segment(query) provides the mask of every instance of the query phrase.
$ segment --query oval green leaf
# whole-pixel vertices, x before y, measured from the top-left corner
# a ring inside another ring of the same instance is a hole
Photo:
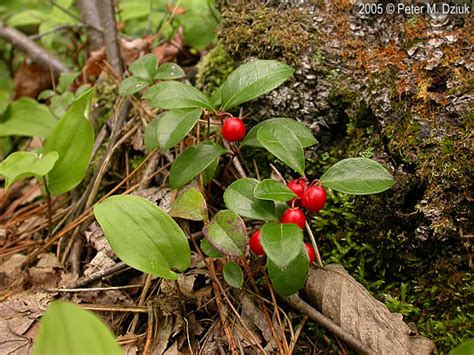
[[[0,175],[4,176],[5,180],[5,189],[7,189],[15,182],[22,179],[33,176],[38,177],[43,177],[51,170],[58,159],[58,152],[50,152],[41,157],[36,154],[31,152],[19,152],[15,152],[8,156],[4,161],[0,162]]]
[[[174,202],[171,207],[170,216],[180,218],[197,221],[208,221],[208,211],[206,202],[204,198],[200,192],[195,189],[191,188],[182,193]]]
[[[257,132],[257,138],[261,145],[271,153],[295,171],[301,175],[304,175],[305,163],[304,152],[301,143],[295,134],[287,127],[276,122],[272,122],[261,127]]]
[[[223,257],[223,254],[216,249],[207,239],[201,239],[200,246],[201,249],[206,256],[211,257],[217,258],[219,257]]]
[[[254,192],[254,196],[259,199],[266,200],[285,202],[291,200],[297,196],[286,186],[282,183],[278,181],[271,179],[265,179],[259,183],[255,188]]]
[[[88,119],[93,90],[95,89],[89,89],[73,102],[71,106],[63,117],[58,122],[46,141],[44,148],[45,153],[53,151],[59,153],[59,158],[54,167],[47,175],[48,186],[52,194],[58,195],[69,191],[78,185],[84,178],[92,152],[94,141],[94,134],[93,127]]]
[[[170,179],[170,188],[178,188],[183,186],[189,182],[213,163],[214,160],[227,151],[221,146],[209,142],[198,145],[191,146],[188,148],[174,161],[170,171],[169,179]]]
[[[218,167],[219,163],[219,158],[216,158],[203,172],[203,181],[204,185],[206,185],[210,182],[211,182],[214,177]]]
[[[122,354],[121,348],[115,340],[115,336],[103,321],[90,311],[82,309],[78,305],[63,301],[58,302],[52,302],[48,307],[40,322],[39,331],[38,335],[35,340],[33,351],[33,355],[48,354]]]
[[[211,110],[213,109],[206,95],[197,89],[189,85],[174,81],[167,81],[165,82],[161,82],[150,87],[147,92],[142,97],[150,101],[150,106],[165,109],[180,109],[203,108]]]
[[[464,341],[449,352],[449,355],[473,355],[474,353],[474,339],[469,339],[465,341]]]
[[[159,66],[154,78],[156,80],[173,80],[185,77],[185,73],[182,68],[178,65],[174,63],[163,63],[163,64]]]
[[[241,288],[243,284],[244,278],[244,276],[241,267],[236,263],[237,262],[231,261],[224,265],[223,272],[223,274],[224,278],[228,285],[234,288]]]
[[[293,75],[294,69],[283,63],[273,60],[255,60],[240,66],[230,74],[221,87],[221,103],[223,110],[228,110],[245,102],[249,101],[270,91],[277,87]]]
[[[323,186],[329,188],[348,194],[361,195],[373,194],[381,192],[391,188],[394,184],[394,178],[386,168],[379,163],[371,159],[363,158],[349,158],[340,161],[329,168],[320,179]]]
[[[177,279],[176,273],[172,269],[183,271],[189,267],[191,261],[189,244],[183,231],[173,219],[161,209],[143,197],[135,196],[113,196],[108,198],[94,207],[94,214],[104,233],[112,249],[122,261],[136,269],[157,276],[173,280]]]
[[[157,72],[158,66],[158,62],[156,56],[153,54],[148,54],[141,57],[132,63],[129,67],[129,71],[136,77],[143,79],[149,83],[153,82],[155,76]]]
[[[2,119],[3,123],[0,123],[0,137],[11,136],[29,136],[48,137],[58,121],[51,113],[47,106],[38,103],[34,100],[30,98],[20,98],[20,99],[12,103],[5,113]]]
[[[169,149],[180,142],[194,127],[202,113],[202,109],[193,109],[191,110],[181,110],[169,111],[162,113],[150,122],[145,131],[145,135],[144,139],[146,147],[151,150],[158,146],[161,151]]]
[[[237,256],[242,256],[247,244],[247,233],[245,224],[241,217],[232,211],[228,210],[222,210],[215,215],[210,223],[203,228],[203,232],[209,242],[219,251],[225,254]]]
[[[303,232],[296,224],[287,224],[267,223],[260,229],[261,236],[260,238],[261,244],[268,258],[276,265],[280,268],[284,268],[297,257],[301,250],[302,246],[304,246],[303,239]]]
[[[122,80],[119,87],[119,95],[123,96],[128,95],[130,95],[140,91],[145,88],[149,85],[149,84],[150,83],[143,79],[138,77],[132,76],[133,77],[129,77]]]
[[[267,268],[270,280],[275,291],[282,296],[288,296],[295,293],[304,286],[309,268],[309,263],[306,251],[303,245],[303,249],[299,249],[300,253],[284,268],[281,268],[271,260],[267,258]]]
[[[293,119],[281,117],[277,118],[268,119],[257,124],[249,131],[240,145],[242,146],[263,147],[260,143],[257,138],[257,133],[259,129],[263,126],[276,122],[280,125],[286,126],[288,128],[296,135],[302,147],[305,148],[309,147],[317,143],[317,141],[309,129],[303,124]]]
[[[234,182],[228,187],[224,193],[224,201],[227,208],[244,217],[261,220],[275,220],[275,205],[270,201],[258,200],[254,195],[254,191],[259,182],[258,180],[250,178],[243,178],[245,179],[240,179]]]

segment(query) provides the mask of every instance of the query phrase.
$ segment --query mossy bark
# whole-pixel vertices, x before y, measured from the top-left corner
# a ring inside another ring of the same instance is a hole
[[[310,176],[319,177],[331,163],[345,157],[364,156],[376,159],[391,169],[397,182],[392,190],[376,196],[352,198],[334,196],[325,215],[342,223],[336,227],[317,218],[315,222],[328,257],[337,255],[330,247],[351,245],[346,238],[355,243],[341,260],[353,273],[364,264],[366,271],[358,278],[377,293],[387,292],[418,308],[419,312],[407,312],[408,318],[417,321],[421,330],[436,338],[438,347],[445,349],[457,343],[461,337],[473,336],[460,319],[470,320],[465,304],[471,275],[471,265],[469,236],[473,233],[469,212],[472,183],[470,168],[472,145],[473,65],[469,55],[472,46],[473,16],[432,17],[395,15],[357,16],[358,8],[344,0],[330,1],[306,1],[294,6],[290,2],[220,1],[222,20],[219,30],[220,58],[224,48],[236,62],[242,62],[253,58],[281,60],[296,67],[294,79],[265,97],[243,107],[256,121],[270,117],[281,116],[291,117],[304,122],[312,129],[319,142],[307,155],[310,162],[307,172]],[[201,66],[201,76],[220,75],[214,66]],[[404,283],[409,283],[407,299],[401,289]],[[385,289],[378,283],[371,287],[370,283],[384,279]],[[443,325],[443,331],[436,330],[436,321]]]

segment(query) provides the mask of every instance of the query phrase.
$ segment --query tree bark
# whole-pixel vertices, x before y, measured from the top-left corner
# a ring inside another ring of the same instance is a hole
[[[97,30],[98,28],[102,28],[101,22],[97,7],[97,2],[94,0],[77,0],[76,3],[79,9],[81,14],[81,19],[89,25],[87,29],[87,36],[89,44],[89,52],[96,50],[103,46],[104,42],[104,37],[102,32]]]

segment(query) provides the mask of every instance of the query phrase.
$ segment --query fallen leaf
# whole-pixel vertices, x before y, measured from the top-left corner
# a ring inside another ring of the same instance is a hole
[[[162,64],[162,63],[174,61],[182,49],[183,47],[183,29],[184,28],[180,27],[173,39],[162,44],[152,49],[152,53],[157,57],[158,63]]]
[[[20,66],[15,73],[14,81],[15,93],[14,91],[13,101],[21,97],[27,97],[36,98],[40,92],[52,88],[52,78],[55,76],[48,70],[35,63],[30,63],[29,61],[25,61]]]

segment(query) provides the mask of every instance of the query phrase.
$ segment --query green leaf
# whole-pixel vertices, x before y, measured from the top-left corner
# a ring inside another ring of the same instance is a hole
[[[259,199],[266,200],[285,202],[291,200],[297,196],[286,186],[280,182],[272,179],[265,179],[258,184],[255,188],[254,193],[255,197]]]
[[[136,269],[160,277],[173,280],[177,279],[176,273],[172,269],[183,271],[189,267],[191,261],[189,244],[183,231],[173,219],[161,209],[143,197],[135,196],[113,196],[108,198],[94,207],[94,214],[104,233],[112,249],[122,261]]]
[[[183,186],[189,182],[210,165],[212,164],[215,159],[227,151],[221,146],[208,142],[198,145],[190,146],[174,161],[170,171],[169,179],[171,188],[178,188]]]
[[[60,95],[55,95],[51,98],[49,107],[51,112],[57,117],[62,117],[70,106],[74,99],[74,95],[71,91],[67,91]]]
[[[171,207],[170,216],[180,218],[197,221],[208,221],[208,211],[206,202],[204,198],[200,192],[195,189],[191,188],[182,193],[174,202]]]
[[[62,73],[60,76],[58,86],[57,84],[56,91],[61,94],[65,92],[71,85],[81,72],[65,72],[67,73]]]
[[[237,214],[229,210],[222,210],[215,215],[210,223],[203,228],[203,232],[209,242],[219,251],[228,255],[241,256],[245,250],[248,240],[245,223]]]
[[[277,87],[293,75],[294,69],[283,63],[273,60],[256,60],[240,66],[230,74],[226,80],[222,85],[221,94],[221,102],[223,110],[227,110],[240,104],[249,101],[270,91]]]
[[[185,73],[182,68],[178,65],[174,63],[163,63],[163,64],[159,66],[154,78],[156,80],[173,80],[185,77]]]
[[[48,89],[43,91],[37,96],[37,100],[46,100],[56,95],[55,91],[51,90]]]
[[[317,142],[310,130],[304,125],[300,123],[293,119],[287,118],[271,118],[263,121],[254,126],[248,133],[240,145],[244,146],[263,147],[260,143],[257,138],[257,133],[260,128],[266,125],[271,124],[275,122],[290,129],[297,137],[300,142],[302,147],[306,148],[313,145],[317,143]]]
[[[148,54],[141,57],[134,62],[129,66],[129,70],[134,76],[142,79],[150,83],[153,82],[155,76],[157,72],[158,66],[158,62],[156,56],[153,54]]]
[[[329,168],[320,179],[323,186],[332,189],[349,194],[360,195],[364,195],[378,193],[386,190],[390,188],[394,185],[394,179],[387,169],[379,163],[371,159],[363,158],[348,158],[338,162]]]
[[[224,192],[224,201],[227,208],[244,217],[261,220],[275,220],[275,208],[272,202],[257,199],[254,195],[254,191],[259,182],[258,180],[250,178],[245,178],[234,181]]]
[[[189,85],[174,81],[168,81],[164,82],[161,82],[150,87],[147,92],[142,97],[150,101],[150,106],[165,109],[179,109],[202,108],[211,110],[213,109],[206,95],[197,89]]]
[[[171,148],[183,140],[194,127],[202,113],[202,109],[194,109],[190,110],[186,110],[166,111],[154,118],[146,128],[144,137],[145,145],[150,150],[158,146],[161,151],[164,151]]]
[[[92,312],[83,309],[79,306],[65,301],[53,301],[48,307],[40,322],[39,331],[34,343],[33,350],[33,355],[48,354],[99,354],[122,355],[121,348],[115,340],[115,336],[105,323]]]
[[[51,152],[43,156],[38,156],[37,154],[30,152],[23,152],[15,152],[8,156],[4,161],[0,162],[0,175],[4,176],[5,180],[5,188],[7,189],[15,182],[22,179],[33,176],[38,177],[43,177],[51,170],[58,159],[58,153],[54,152]]]
[[[223,274],[224,278],[228,285],[234,288],[241,288],[243,284],[244,279],[243,281],[244,276],[241,267],[236,262],[232,261],[231,261],[224,265],[223,272]]]
[[[297,257],[303,245],[303,232],[296,224],[287,224],[267,223],[260,229],[261,236],[260,238],[261,244],[268,258],[276,265],[280,268],[284,268]]]
[[[132,76],[122,80],[119,87],[119,95],[123,96],[128,95],[130,95],[140,91],[148,86],[150,83],[144,79],[138,77]]]
[[[469,339],[465,341],[464,341],[449,352],[449,355],[473,355],[474,353],[474,339]]]
[[[47,176],[48,185],[50,190],[55,196],[69,191],[75,187],[83,180],[88,166],[94,143],[94,132],[91,124],[88,119],[91,102],[94,89],[90,89],[74,101],[62,119],[60,119],[46,141],[44,148],[45,153],[53,151],[58,152],[59,158],[54,167]]]
[[[43,22],[46,18],[45,12],[37,10],[26,10],[15,14],[8,19],[8,25],[14,27],[18,27],[32,25],[37,25]]]
[[[29,98],[20,98],[20,99],[12,103],[6,112],[3,118],[4,123],[0,123],[0,137],[11,136],[32,136],[47,137],[56,125],[57,120],[51,113],[47,106],[38,103],[34,100]]]
[[[294,259],[283,269],[279,267],[271,260],[267,258],[267,268],[270,280],[272,281],[272,285],[277,293],[283,296],[288,296],[295,293],[304,286],[309,268],[309,261],[304,246],[300,249],[300,252],[295,259]]]
[[[203,172],[203,181],[204,185],[206,185],[210,182],[211,182],[217,170],[219,163],[219,158],[216,158]]]
[[[295,171],[301,175],[304,175],[305,163],[304,152],[300,142],[295,134],[287,127],[276,122],[272,122],[261,127],[257,132],[257,138],[261,145],[271,153]]]
[[[209,257],[215,257],[213,258],[223,257],[223,254],[216,249],[207,239],[201,239],[200,246],[200,247],[204,254],[208,256]]]

